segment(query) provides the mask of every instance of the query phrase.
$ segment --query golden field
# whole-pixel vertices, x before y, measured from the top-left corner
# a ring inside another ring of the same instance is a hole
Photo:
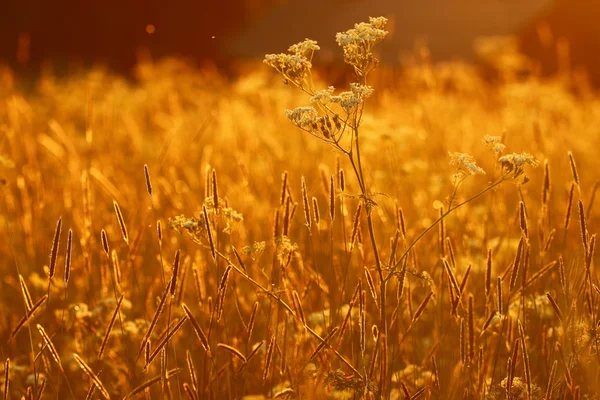
[[[0,333],[2,395],[12,399],[154,398],[191,399],[336,398],[409,399],[595,399],[600,389],[600,293],[594,253],[598,216],[600,97],[573,75],[543,81],[534,74],[511,73],[510,62],[496,68],[493,80],[471,65],[415,62],[400,72],[382,69],[371,72],[372,97],[358,103],[359,117],[316,121],[312,136],[290,123],[283,110],[309,105],[309,96],[262,64],[252,65],[234,80],[172,60],[138,65],[135,83],[96,69],[64,79],[44,74],[33,91],[20,90],[9,70],[0,73],[1,272]],[[344,153],[323,132],[328,121],[340,135],[340,148],[361,150]],[[315,72],[307,91],[327,88],[326,79]],[[517,166],[508,155],[525,152],[535,158]],[[492,150],[481,140],[488,134],[487,142],[506,145]],[[342,134],[337,124],[351,127]]]

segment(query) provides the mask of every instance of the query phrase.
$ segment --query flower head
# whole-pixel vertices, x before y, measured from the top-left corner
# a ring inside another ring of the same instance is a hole
[[[501,143],[501,137],[497,136],[493,136],[485,135],[482,140],[482,141],[486,146],[487,147],[496,153],[501,153],[505,150],[506,146],[505,145]]]
[[[364,22],[355,24],[353,29],[350,29],[345,32],[337,33],[336,40],[340,46],[357,45],[362,44],[371,47],[381,41],[386,36],[388,32],[384,30],[387,20],[385,17],[378,17],[376,18],[370,17],[368,23]]]
[[[469,175],[484,174],[486,173],[482,168],[477,165],[474,159],[471,155],[464,153],[453,152],[449,152],[450,160],[450,165],[456,167],[459,171],[468,173]]]
[[[310,98],[310,102],[313,103],[318,102],[324,105],[326,105],[332,102],[331,98],[335,89],[332,85],[326,89],[320,90],[314,93],[314,95]]]
[[[378,61],[372,54],[372,48],[386,36],[388,32],[384,30],[387,20],[383,17],[374,18],[370,17],[369,22],[355,24],[354,28],[336,35],[336,40],[339,46],[343,48],[345,62],[353,66],[358,76],[364,76],[377,65]]]
[[[318,91],[310,99],[311,102],[318,102],[324,105],[335,103],[339,104],[343,108],[346,113],[350,114],[374,92],[373,87],[366,85],[362,85],[358,83],[350,83],[350,91],[342,92],[337,95],[333,95],[334,87]]]
[[[374,90],[371,86],[358,84],[359,83],[350,83],[352,95],[362,101],[371,96],[374,91]]]
[[[503,170],[513,178],[517,178],[524,173],[524,168],[528,165],[532,167],[536,167],[539,166],[539,162],[529,153],[524,152],[520,154],[516,153],[507,154],[501,157],[497,160],[501,163]]]
[[[274,68],[283,75],[286,81],[290,81],[299,86],[302,87],[306,78],[310,73],[312,66],[312,64],[306,55],[302,54],[300,48],[293,54],[288,54],[284,53],[276,54],[267,54],[263,62]]]
[[[315,51],[320,49],[316,41],[308,39],[303,40],[305,41],[300,42],[289,47],[288,51],[298,56],[302,56],[307,58],[310,60]]]
[[[286,110],[285,113],[286,117],[295,125],[301,128],[310,129],[312,125],[316,122],[319,116],[317,111],[314,107],[308,106],[310,107],[299,107],[292,110]]]

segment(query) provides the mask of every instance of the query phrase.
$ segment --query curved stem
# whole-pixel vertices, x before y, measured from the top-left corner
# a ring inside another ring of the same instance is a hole
[[[502,177],[482,191],[472,196],[465,200],[450,208],[439,217],[427,228],[416,237],[413,241],[407,248],[399,259],[397,263],[389,270],[388,275],[385,279],[386,281],[389,280],[398,267],[407,256],[412,248],[430,231],[441,221],[447,216],[454,211],[464,205],[472,201],[486,193],[499,185],[505,181],[505,177]]]

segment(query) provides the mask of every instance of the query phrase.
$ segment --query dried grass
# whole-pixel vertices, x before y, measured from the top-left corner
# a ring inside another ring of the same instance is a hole
[[[295,92],[285,89],[269,76],[245,71],[227,83],[208,70],[198,73],[174,61],[139,64],[136,81],[125,82],[104,71],[60,79],[44,74],[34,94],[0,84],[0,177],[3,181],[0,214],[6,217],[0,251],[4,263],[0,331],[6,332],[5,398],[41,398],[44,384],[53,390],[44,397],[66,397],[71,384],[77,397],[154,398],[241,398],[251,395],[284,398],[418,398],[594,398],[600,394],[597,329],[600,318],[597,242],[599,157],[595,157],[598,96],[577,82],[543,80],[510,70],[520,58],[508,59],[494,80],[486,80],[465,64],[437,65],[420,56],[400,74],[375,67],[374,59],[358,53],[348,42],[380,38],[383,20],[376,19],[338,36],[353,71],[361,74],[349,91],[334,92],[305,62],[292,67],[286,60],[317,62],[312,41],[296,45],[288,56],[273,55],[267,65],[275,66]],[[75,360],[92,381],[76,378],[70,360],[76,350]],[[63,222],[69,229],[64,253],[59,253]],[[312,106],[281,115],[281,108],[303,103]],[[64,279],[53,279],[64,257]],[[446,150],[469,151],[474,155],[453,152],[448,167]],[[68,374],[52,373],[54,361]],[[479,136],[504,129],[503,137]],[[577,228],[571,226],[573,208],[577,208]],[[113,330],[117,317],[121,323],[120,337]],[[172,270],[164,254],[175,255]],[[318,202],[328,208],[323,219]],[[297,223],[301,205],[304,220]],[[531,168],[541,159],[543,168]]]

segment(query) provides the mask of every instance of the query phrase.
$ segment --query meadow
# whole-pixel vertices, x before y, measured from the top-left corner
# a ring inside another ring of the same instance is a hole
[[[454,62],[432,65],[423,50],[400,71],[377,65],[371,48],[384,38],[384,20],[376,19],[362,25],[339,37],[355,85],[327,90],[331,76],[310,64],[317,44],[306,40],[286,54],[266,56],[265,63],[247,64],[235,80],[208,69],[198,70],[176,59],[139,63],[134,82],[97,68],[66,78],[43,73],[33,91],[25,91],[9,69],[0,69],[0,265],[3,286],[0,295],[0,385],[4,399],[360,399],[595,399],[600,391],[600,294],[595,247],[600,179],[600,97],[575,72],[548,79],[523,70],[524,61],[515,54],[490,59],[485,66]]]

